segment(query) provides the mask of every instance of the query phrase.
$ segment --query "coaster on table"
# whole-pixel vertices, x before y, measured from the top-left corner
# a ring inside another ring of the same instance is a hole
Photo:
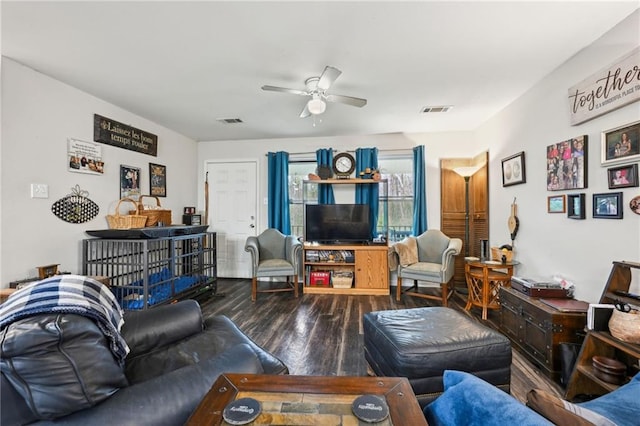
[[[362,395],[354,400],[352,407],[352,411],[357,418],[365,422],[370,423],[380,422],[389,416],[389,408],[384,398],[376,395]]]
[[[261,407],[260,402],[252,398],[241,398],[230,403],[226,406],[223,412],[223,417],[226,422],[233,425],[243,425],[251,422],[257,418],[261,412]]]

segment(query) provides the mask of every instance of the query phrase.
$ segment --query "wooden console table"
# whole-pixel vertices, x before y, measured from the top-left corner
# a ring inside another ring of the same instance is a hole
[[[472,306],[477,306],[482,308],[482,319],[487,320],[487,309],[500,309],[499,298],[499,289],[503,286],[509,287],[513,273],[513,269],[517,262],[509,262],[503,263],[495,261],[465,260],[465,273],[468,289],[468,299],[464,310],[470,310]]]

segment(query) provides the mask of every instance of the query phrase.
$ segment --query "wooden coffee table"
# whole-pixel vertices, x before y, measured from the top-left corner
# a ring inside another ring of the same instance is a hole
[[[217,380],[186,423],[188,425],[226,425],[222,413],[228,403],[240,398],[250,397],[260,401],[263,413],[252,424],[341,425],[358,425],[358,419],[352,414],[351,404],[357,397],[366,394],[374,394],[384,397],[389,407],[389,417],[376,425],[428,425],[407,378],[387,377],[306,376],[276,375],[222,374]]]

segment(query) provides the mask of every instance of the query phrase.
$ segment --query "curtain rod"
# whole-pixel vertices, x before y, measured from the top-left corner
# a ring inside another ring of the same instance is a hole
[[[403,149],[382,149],[377,151],[382,152],[404,152],[409,153],[413,151],[410,149],[405,149],[407,148]],[[316,152],[314,151],[310,151],[306,152],[288,152],[288,154],[293,155],[303,155],[316,154]],[[355,150],[348,150],[344,151],[340,151],[343,152],[355,153]],[[268,153],[264,155],[268,157]]]

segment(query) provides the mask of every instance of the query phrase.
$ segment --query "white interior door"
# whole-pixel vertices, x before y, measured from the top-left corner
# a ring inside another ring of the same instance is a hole
[[[210,203],[209,210],[209,230],[217,233],[217,260],[218,276],[230,278],[251,278],[251,255],[243,250],[247,237],[251,235],[256,235],[257,229],[257,162],[212,162],[207,164]]]

